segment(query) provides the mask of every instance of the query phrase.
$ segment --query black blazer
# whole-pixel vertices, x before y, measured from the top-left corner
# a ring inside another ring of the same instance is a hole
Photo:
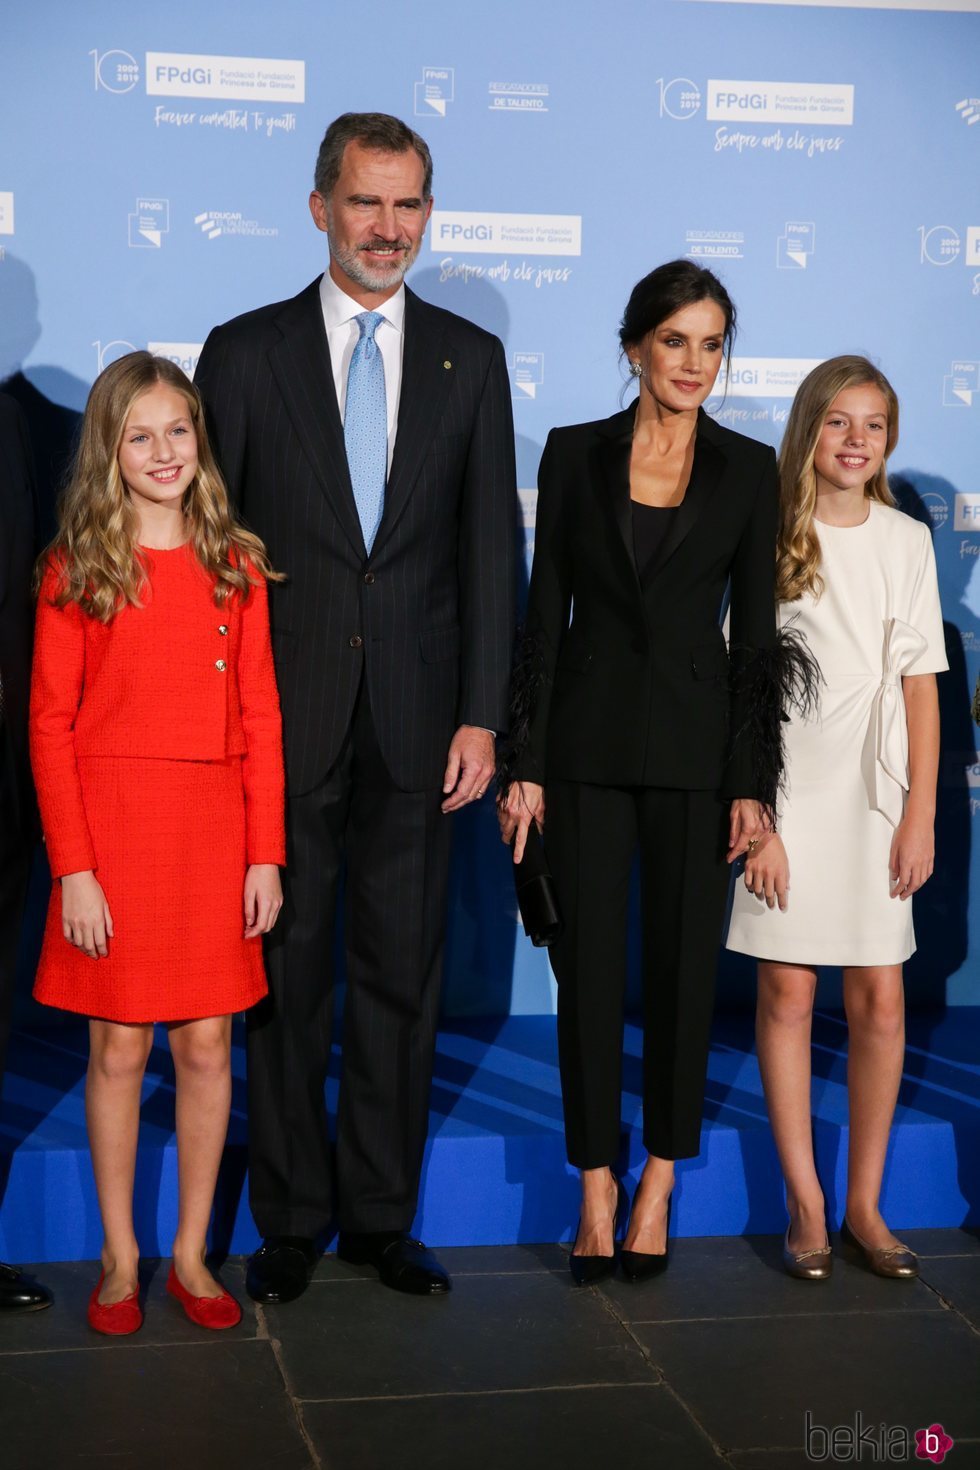
[[[380,747],[394,779],[406,791],[440,787],[451,735],[460,723],[502,730],[506,725],[514,607],[516,485],[510,388],[501,342],[481,328],[406,291],[403,364],[397,434],[382,522],[370,558],[366,554],[351,484],[316,280],[295,298],[241,316],[210,332],[196,372],[220,465],[243,519],[265,540],[273,563],[289,580],[270,587],[272,634],[282,706],[288,784],[293,795],[312,789],[335,762],[347,732],[360,680],[365,673]]]
[[[720,790],[729,798],[757,796],[745,694],[733,693],[732,671],[719,619],[730,583],[732,661],[740,668],[775,641],[774,567],[777,512],[776,464],[773,449],[723,427],[699,412],[691,484],[642,586],[633,556],[629,469],[635,405],[608,419],[551,431],[540,466],[534,555],[527,616],[531,712],[528,748],[516,765],[517,775],[542,782],[556,778],[588,783]]]
[[[26,841],[35,833],[36,817],[27,746],[27,732],[33,625],[31,582],[35,551],[35,499],[33,469],[26,418],[14,398],[0,392],[0,678],[2,685],[2,730],[0,734],[0,778],[12,793],[15,818]]]

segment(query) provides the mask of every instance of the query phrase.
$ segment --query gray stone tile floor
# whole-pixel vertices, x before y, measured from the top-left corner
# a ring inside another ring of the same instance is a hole
[[[598,1470],[703,1470],[793,1470],[815,1463],[929,1465],[915,1454],[915,1431],[940,1424],[955,1443],[946,1460],[950,1470],[980,1470],[980,1233],[963,1230],[906,1231],[904,1237],[921,1255],[918,1282],[881,1281],[839,1251],[828,1283],[794,1282],[779,1269],[780,1240],[770,1237],[674,1240],[669,1273],[640,1287],[617,1280],[585,1291],[572,1287],[564,1250],[552,1245],[444,1250],[438,1253],[455,1277],[455,1290],[445,1299],[419,1300],[389,1292],[373,1275],[324,1256],[306,1295],[286,1308],[259,1310],[244,1297],[242,1260],[227,1260],[221,1275],[246,1308],[241,1327],[220,1335],[196,1329],[164,1293],[165,1268],[145,1263],[145,1327],[133,1338],[113,1341],[89,1331],[84,1308],[98,1270],[91,1261],[38,1267],[57,1300],[49,1312],[0,1318],[0,1468],[6,1470],[361,1470]]]

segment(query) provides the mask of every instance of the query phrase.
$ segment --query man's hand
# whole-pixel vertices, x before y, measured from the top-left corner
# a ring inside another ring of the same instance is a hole
[[[479,727],[464,725],[457,730],[450,745],[442,792],[448,797],[442,804],[442,812],[447,813],[455,811],[472,801],[482,798],[494,773],[495,765],[494,738],[490,731]]]

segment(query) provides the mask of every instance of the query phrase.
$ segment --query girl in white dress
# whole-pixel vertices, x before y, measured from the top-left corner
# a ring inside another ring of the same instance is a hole
[[[804,633],[824,675],[817,712],[786,725],[786,780],[777,830],[755,844],[736,892],[727,947],[759,958],[757,1045],[764,1090],[785,1181],[789,1222],[782,1259],[790,1275],[824,1279],[832,1267],[823,1194],[814,1164],[810,1106],[810,1040],[817,965],[841,966],[848,1031],[849,1146],[847,1199],[841,1235],[878,1275],[916,1276],[917,1258],[893,1236],[879,1213],[879,1193],[904,1056],[903,962],[915,951],[910,898],[933,873],[935,799],[940,742],[936,673],[947,668],[933,549],[928,528],[895,509],[884,466],[898,438],[898,402],[888,380],[865,358],[846,356],[825,361],[802,382],[793,404],[780,457],[781,507],[777,559],[778,620]]]

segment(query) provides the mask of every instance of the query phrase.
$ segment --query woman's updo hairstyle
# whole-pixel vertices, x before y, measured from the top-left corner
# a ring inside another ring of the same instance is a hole
[[[736,332],[736,308],[724,285],[711,271],[699,266],[691,259],[678,259],[657,267],[635,285],[626,306],[619,334],[622,351],[636,344],[678,310],[704,300],[710,300],[719,306],[725,317],[724,352],[726,360],[730,359]]]

